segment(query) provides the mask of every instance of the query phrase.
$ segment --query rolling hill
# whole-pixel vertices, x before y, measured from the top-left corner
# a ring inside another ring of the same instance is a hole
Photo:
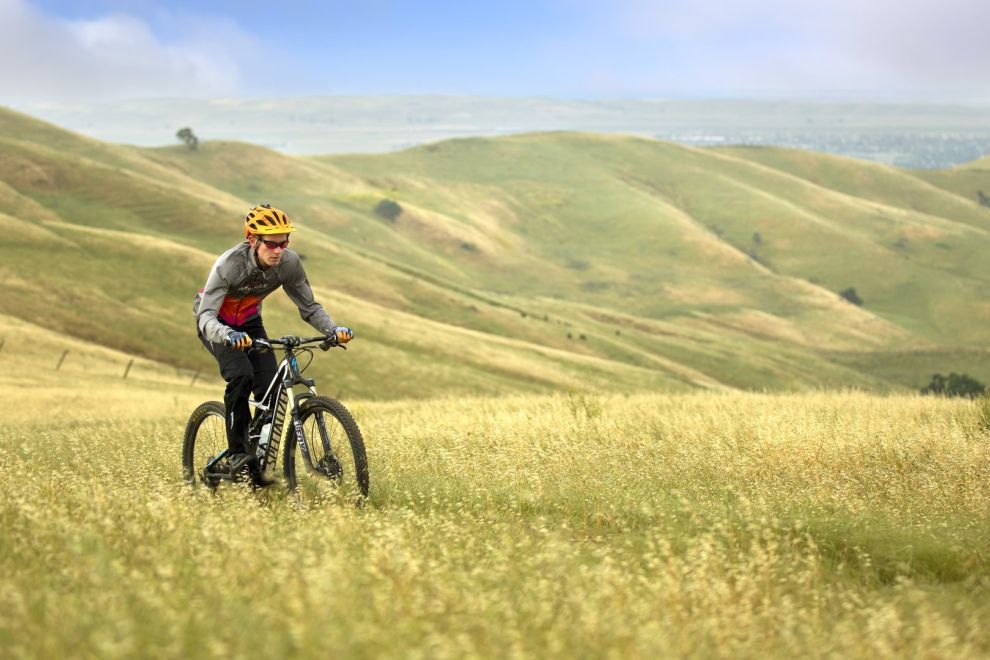
[[[285,209],[301,229],[293,238],[319,298],[334,318],[355,328],[359,337],[350,351],[315,361],[312,370],[332,390],[366,398],[429,397],[460,393],[718,388],[918,388],[936,371],[962,371],[990,381],[989,305],[982,295],[990,281],[990,210],[978,204],[977,189],[990,190],[990,172],[976,164],[939,172],[914,172],[841,157],[770,148],[697,149],[638,138],[561,132],[446,141],[386,155],[292,157],[244,143],[206,142],[195,152],[182,147],[152,149],[102,143],[10,111],[0,109],[0,217],[14,240],[0,266],[5,295],[0,310],[0,338],[37,327],[39,340],[26,349],[49,361],[79,340],[173,369],[213,373],[215,366],[195,338],[190,305],[216,254],[238,241],[243,211],[263,200]],[[266,302],[266,325],[274,334],[307,330],[283,295]],[[837,293],[853,286],[864,305],[851,305]]]

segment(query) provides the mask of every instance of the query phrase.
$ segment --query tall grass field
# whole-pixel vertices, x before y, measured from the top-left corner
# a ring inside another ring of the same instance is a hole
[[[10,379],[0,383],[5,410],[0,442],[0,657],[430,657],[986,657],[990,650],[990,421],[982,403],[857,393],[757,394],[529,395],[401,402],[347,402],[366,436],[372,479],[370,499],[362,509],[340,502],[330,492],[296,498],[277,487],[258,493],[224,485],[216,494],[191,490],[182,482],[181,439],[186,417],[208,387],[177,395],[172,387],[99,385],[81,389],[24,386]]]

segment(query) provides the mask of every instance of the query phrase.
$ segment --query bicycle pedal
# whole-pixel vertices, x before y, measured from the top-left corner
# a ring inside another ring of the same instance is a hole
[[[207,479],[222,480],[233,482],[235,483],[244,481],[250,476],[247,464],[241,466],[236,472],[231,472],[230,466],[229,462],[225,462],[214,466],[213,471],[204,471],[204,475]]]

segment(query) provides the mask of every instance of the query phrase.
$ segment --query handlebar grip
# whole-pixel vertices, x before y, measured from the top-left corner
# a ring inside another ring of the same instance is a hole
[[[262,351],[269,351],[272,347],[270,341],[263,338],[259,338],[254,340],[249,350]]]

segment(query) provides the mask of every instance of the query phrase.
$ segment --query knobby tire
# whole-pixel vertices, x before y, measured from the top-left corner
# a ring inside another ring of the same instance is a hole
[[[356,488],[359,501],[367,497],[370,486],[370,478],[364,441],[358,426],[349,412],[339,401],[326,397],[311,397],[300,405],[299,413],[314,464],[319,464],[324,455],[322,440],[316,421],[321,414],[331,442],[331,449],[338,462],[331,474],[322,466],[315,469],[310,465],[306,465],[301,450],[297,450],[298,442],[295,429],[291,428],[286,437],[283,470],[289,491],[297,492],[304,477],[335,482],[342,488]]]
[[[186,482],[194,487],[204,485],[212,489],[216,488],[217,483],[205,483],[201,478],[201,473],[208,460],[227,447],[225,428],[225,405],[217,401],[208,401],[197,407],[191,415],[186,426],[183,443],[183,471]],[[215,417],[219,418],[219,428],[222,433],[218,438],[216,428],[213,423]],[[209,423],[209,428],[204,428],[205,423]]]

